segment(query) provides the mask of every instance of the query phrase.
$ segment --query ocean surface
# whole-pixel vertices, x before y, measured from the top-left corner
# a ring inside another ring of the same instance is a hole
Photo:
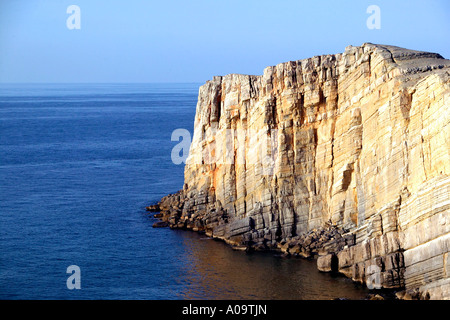
[[[199,84],[1,84],[0,89],[0,299],[326,299],[341,298],[360,299],[366,297],[367,291],[354,285],[349,279],[318,273],[314,261],[281,258],[271,253],[249,253],[234,251],[223,243],[189,231],[176,231],[165,228],[151,228],[155,219],[144,210],[145,206],[155,203],[163,196],[181,189],[183,184],[183,165],[174,165],[171,160],[171,150],[179,141],[170,141],[174,129],[183,128],[192,132]],[[79,266],[81,288],[69,290],[67,286],[67,268],[72,265]]]

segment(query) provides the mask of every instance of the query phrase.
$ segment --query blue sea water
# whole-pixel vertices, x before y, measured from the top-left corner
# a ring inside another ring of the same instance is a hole
[[[178,142],[170,140],[173,129],[184,128],[192,132],[199,84],[1,84],[0,89],[0,299],[328,299],[340,297],[355,299],[363,298],[368,292],[346,279],[318,273],[314,261],[278,258],[269,253],[248,254],[234,251],[224,244],[195,233],[164,228],[152,228],[153,218],[145,212],[144,206],[157,202],[162,196],[182,189],[184,165],[174,165],[171,160],[171,150]],[[66,272],[69,265],[78,265],[81,271],[81,289],[68,290],[66,281],[69,276]]]

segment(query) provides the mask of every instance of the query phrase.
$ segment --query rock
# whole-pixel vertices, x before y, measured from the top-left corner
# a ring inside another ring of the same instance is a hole
[[[332,253],[333,254],[322,255],[324,256],[319,256],[317,260],[317,266],[319,271],[324,272],[337,272],[338,270],[338,262],[337,257],[336,255]]]
[[[182,229],[186,227],[185,223],[181,222],[179,222],[176,224],[173,225],[177,227],[176,228]]]
[[[281,252],[285,253],[289,253],[289,243],[286,242],[283,246],[282,244],[280,248]]]
[[[169,225],[169,223],[165,221],[157,221],[159,222],[155,222],[152,226],[154,228],[159,228],[168,227]]]
[[[185,168],[185,184],[182,190],[159,201],[159,209],[173,226],[183,222],[188,229],[209,230],[215,238],[240,246],[264,242],[287,253],[290,247],[283,247],[289,238],[298,240],[299,256],[310,257],[316,254],[335,254],[338,259],[338,271],[355,281],[383,288],[403,288],[423,292],[423,298],[437,299],[450,298],[450,280],[448,274],[450,226],[448,195],[450,186],[449,119],[450,61],[437,54],[400,48],[393,46],[366,43],[358,47],[348,46],[343,53],[319,56],[270,66],[259,76],[233,74],[215,77],[199,88],[192,144]],[[329,263],[321,258],[324,269]]]
[[[267,247],[263,244],[258,244],[254,246],[254,250],[257,251],[263,251],[267,250]]]
[[[380,296],[382,295],[376,294],[369,294],[368,299],[369,300],[385,300],[384,297]]]
[[[299,255],[301,251],[302,248],[300,247],[302,246],[296,245],[293,247],[289,248],[289,253],[291,253],[293,255]]]
[[[300,257],[308,259],[312,257],[311,251],[307,250],[304,250],[303,248],[303,250],[298,253],[298,254]]]
[[[356,238],[354,234],[348,234],[343,237],[345,240],[345,244],[349,246],[352,246],[356,244]]]
[[[312,239],[311,237],[307,237],[304,241],[303,244],[304,246],[308,246],[312,243]]]
[[[151,205],[146,207],[146,211],[153,212],[161,211],[160,210],[159,205],[157,204],[153,205]]]
[[[396,298],[400,300],[404,300],[406,292],[405,290],[401,290],[403,291],[399,291],[395,293]]]

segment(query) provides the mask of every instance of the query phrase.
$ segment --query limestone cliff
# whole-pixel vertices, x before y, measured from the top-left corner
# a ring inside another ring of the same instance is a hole
[[[438,54],[409,50],[391,46],[366,43],[359,47],[348,46],[342,54],[326,55],[279,64],[265,69],[262,76],[232,74],[215,78],[200,87],[192,142],[185,170],[185,186],[179,193],[163,198],[159,204],[165,220],[173,227],[194,229],[224,240],[233,245],[259,249],[274,248],[305,256],[317,255],[319,269],[326,271],[335,270],[353,279],[375,287],[404,288],[417,291],[422,297],[435,299],[450,298],[449,260],[450,234],[450,62]]]

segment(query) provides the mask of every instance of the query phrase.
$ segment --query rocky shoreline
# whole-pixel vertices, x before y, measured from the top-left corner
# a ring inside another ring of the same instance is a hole
[[[312,260],[316,260],[318,271],[336,275],[349,276],[339,271],[339,253],[344,249],[355,244],[355,234],[350,232],[329,221],[322,227],[309,231],[308,233],[273,242],[255,243],[250,240],[241,243],[229,242],[226,238],[215,236],[212,230],[208,230],[201,221],[193,217],[189,219],[181,219],[182,199],[182,191],[166,196],[158,203],[145,208],[148,213],[159,221],[153,223],[153,228],[166,228],[177,229],[196,232],[226,243],[234,250],[250,252],[251,251],[270,251],[280,253],[282,258],[288,258],[292,257]],[[368,294],[365,300],[429,300],[429,295],[425,295],[417,290],[405,290],[404,286],[395,286],[392,288],[375,287],[370,289],[378,289]],[[363,277],[355,281],[361,285],[368,286]]]

